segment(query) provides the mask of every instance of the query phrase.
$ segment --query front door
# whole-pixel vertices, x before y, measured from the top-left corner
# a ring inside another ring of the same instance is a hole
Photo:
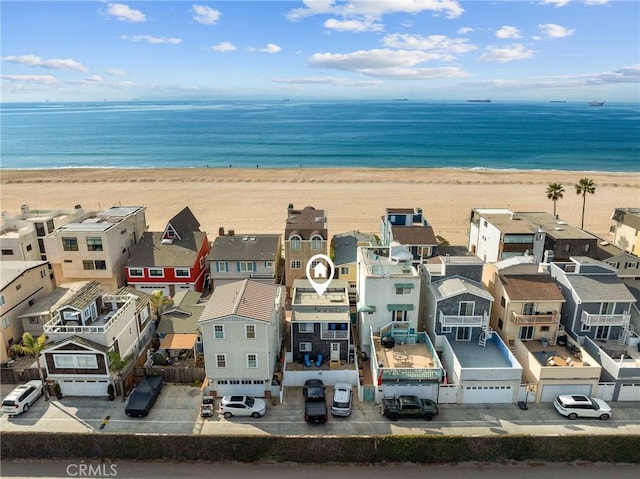
[[[519,339],[524,341],[525,340],[531,340],[533,337],[534,332],[534,328],[531,326],[527,326],[525,327],[521,327],[520,330],[520,334]]]
[[[595,339],[597,340],[602,339],[600,340],[605,340],[609,338],[610,330],[610,326],[598,326],[596,329],[595,335]]]
[[[340,343],[331,343],[330,346],[330,360],[333,361],[339,361],[340,359]]]

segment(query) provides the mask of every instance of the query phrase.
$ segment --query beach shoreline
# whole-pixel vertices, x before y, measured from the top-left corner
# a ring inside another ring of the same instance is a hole
[[[640,175],[626,172],[583,172],[556,170],[500,170],[441,168],[236,168],[83,168],[28,170],[0,169],[1,209],[13,216],[19,213],[21,205],[27,204],[32,209],[69,209],[78,203],[87,211],[106,209],[114,205],[145,205],[149,230],[162,231],[168,220],[185,206],[189,206],[212,242],[221,226],[242,233],[280,233],[284,231],[287,205],[293,203],[297,209],[309,205],[326,210],[330,235],[356,230],[376,233],[386,208],[420,207],[437,235],[456,245],[467,245],[468,218],[472,208],[481,207],[509,208],[513,211],[553,211],[553,202],[546,198],[546,187],[551,183],[563,183],[565,196],[557,202],[557,213],[561,219],[580,227],[583,198],[575,193],[574,184],[584,177],[593,179],[597,193],[586,197],[585,230],[608,239],[612,211],[618,207],[638,207],[640,203]]]

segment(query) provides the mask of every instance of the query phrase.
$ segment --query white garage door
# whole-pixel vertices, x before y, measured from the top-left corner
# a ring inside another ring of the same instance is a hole
[[[623,383],[620,388],[618,397],[618,401],[640,401],[640,384]]]
[[[217,380],[215,384],[216,386],[216,393],[219,398],[226,395],[246,395],[256,397],[265,397],[265,386],[263,380]]]
[[[514,403],[514,388],[510,385],[506,386],[470,385],[465,385],[463,388],[463,395],[462,402],[465,404],[492,403]]]
[[[583,385],[544,385],[542,391],[541,398],[541,402],[552,402],[558,395],[575,394],[581,394],[589,396],[591,395],[592,385],[587,384]]]
[[[425,399],[431,399],[436,402],[438,398],[438,383],[419,383],[417,384],[384,384],[382,385],[384,397],[390,397],[404,395],[413,395]]]
[[[93,397],[97,396],[102,397],[107,397],[108,380],[75,380],[67,379],[61,381],[61,391],[64,396],[89,396]]]

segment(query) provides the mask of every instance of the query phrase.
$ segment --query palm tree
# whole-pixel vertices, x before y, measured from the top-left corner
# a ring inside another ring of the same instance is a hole
[[[155,313],[157,323],[160,320],[162,315],[165,310],[172,302],[170,298],[165,296],[161,290],[157,290],[152,293],[150,303]]]
[[[556,204],[557,200],[562,199],[565,191],[561,183],[552,183],[548,185],[546,192],[547,198],[552,200],[554,208],[553,213],[554,217],[556,217]]]
[[[586,194],[595,194],[596,187],[592,179],[586,178],[581,178],[575,186],[577,196],[578,195],[582,195],[583,199],[582,214],[581,229],[585,228],[584,227],[584,218],[586,199]]]
[[[128,354],[127,356],[123,357],[120,356],[119,352],[111,350],[106,353],[109,359],[109,370],[113,373],[117,374],[119,381],[122,385],[121,373],[126,367],[134,358],[133,354]],[[124,387],[122,387],[123,399],[124,401]]]
[[[36,359],[40,378],[41,380],[46,401],[49,401],[49,396],[45,381],[44,375],[41,367],[40,366],[39,358],[47,344],[48,338],[47,336],[43,334],[36,339],[30,333],[25,332],[22,337],[21,343],[14,344],[11,349],[17,353],[22,355],[26,355]]]

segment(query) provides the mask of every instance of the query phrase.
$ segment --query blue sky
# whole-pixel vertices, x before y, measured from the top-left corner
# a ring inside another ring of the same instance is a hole
[[[424,0],[369,0],[233,1],[211,2],[189,1],[1,1],[1,101],[88,101],[144,99],[361,98],[459,99],[488,98],[495,100],[640,101],[640,1],[603,0],[504,0],[488,1]]]

